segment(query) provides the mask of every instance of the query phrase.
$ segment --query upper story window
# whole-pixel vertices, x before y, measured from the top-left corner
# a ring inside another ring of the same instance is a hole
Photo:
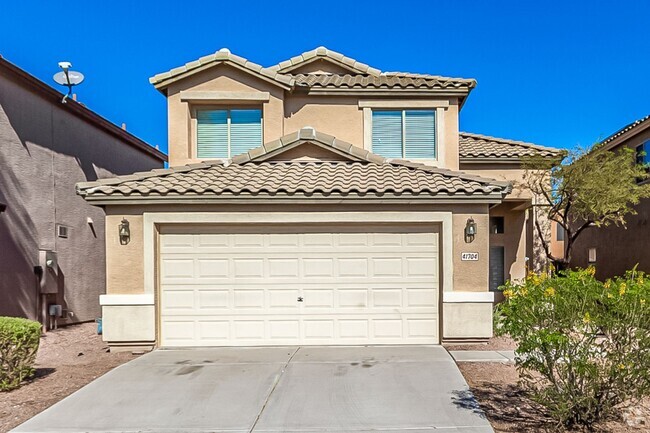
[[[245,152],[262,144],[262,109],[203,109],[197,111],[197,155],[198,159],[221,158],[228,158]]]
[[[377,154],[389,158],[422,159],[436,159],[437,155],[435,116],[435,110],[372,110],[372,151]]]
[[[647,141],[642,144],[636,147],[637,163],[638,164],[650,165],[650,141]]]

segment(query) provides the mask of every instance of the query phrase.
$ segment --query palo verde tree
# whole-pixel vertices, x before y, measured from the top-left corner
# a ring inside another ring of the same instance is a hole
[[[650,185],[642,182],[649,178],[646,166],[637,163],[637,155],[634,149],[626,147],[615,151],[607,150],[596,144],[592,149],[575,151],[564,155],[564,158],[551,161],[542,159],[532,158],[525,162],[524,186],[528,187],[537,197],[537,211],[542,212],[549,220],[554,221],[565,231],[564,244],[564,257],[555,257],[551,252],[550,247],[538,218],[535,219],[536,228],[547,256],[560,269],[566,269],[571,259],[572,249],[576,240],[584,231],[592,227],[625,226],[627,216],[636,214],[634,207],[642,198],[650,197]]]

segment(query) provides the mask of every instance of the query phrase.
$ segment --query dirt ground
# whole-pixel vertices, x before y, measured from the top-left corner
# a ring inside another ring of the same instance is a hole
[[[544,413],[541,407],[528,399],[517,385],[518,375],[513,364],[493,363],[459,363],[459,367],[478,402],[486,414],[496,433],[548,433],[558,431],[551,420]],[[633,433],[650,432],[650,400],[643,402],[631,409],[621,410],[622,419],[605,423],[596,427],[596,433]]]
[[[8,392],[0,392],[0,432],[6,432],[39,413],[108,371],[136,357],[129,353],[108,353],[108,347],[96,333],[96,323],[86,323],[70,326],[49,332],[42,337],[36,361],[37,375],[18,389]]]
[[[448,350],[482,350],[489,351],[510,350],[514,350],[517,346],[515,342],[510,338],[506,336],[501,337],[494,337],[490,339],[485,343],[467,344],[468,343],[460,344],[444,344],[444,347]]]

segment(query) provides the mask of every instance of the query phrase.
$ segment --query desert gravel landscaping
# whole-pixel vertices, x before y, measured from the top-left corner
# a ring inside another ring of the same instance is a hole
[[[36,362],[36,376],[18,389],[8,392],[0,393],[0,432],[6,432],[34,416],[115,367],[135,358],[131,353],[109,353],[108,348],[97,333],[95,323],[85,323],[71,326],[48,332],[42,336]]]
[[[458,366],[476,399],[491,423],[496,433],[542,433],[563,432],[567,430],[557,429],[552,419],[546,416],[543,408],[530,400],[526,396],[517,385],[518,375],[513,363],[460,362]],[[597,426],[595,432],[600,433],[638,433],[650,431],[650,398],[627,408],[620,408],[621,419],[608,422]],[[513,350],[517,347],[511,339],[504,337],[494,337],[486,344],[448,345],[444,347],[450,350]]]

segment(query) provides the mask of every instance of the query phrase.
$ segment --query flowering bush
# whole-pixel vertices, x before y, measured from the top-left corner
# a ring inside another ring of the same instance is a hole
[[[515,360],[522,386],[529,392],[534,400],[545,406],[558,422],[569,427],[577,425],[590,426],[595,422],[612,415],[615,407],[650,394],[650,277],[636,270],[630,271],[624,276],[602,282],[594,278],[594,267],[582,270],[564,271],[554,274],[529,274],[525,280],[519,283],[508,282],[502,289],[506,300],[497,307],[495,328],[498,335],[509,334],[518,344]]]

